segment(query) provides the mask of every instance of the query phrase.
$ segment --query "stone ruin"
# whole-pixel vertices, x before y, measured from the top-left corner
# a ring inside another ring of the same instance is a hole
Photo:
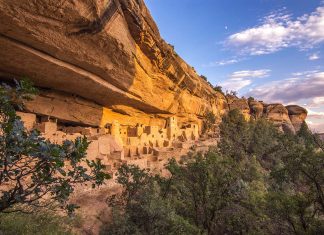
[[[107,167],[108,171],[113,172],[117,170],[120,165],[124,163],[137,165],[142,168],[147,168],[157,173],[165,174],[164,166],[170,158],[175,157],[178,161],[191,150],[195,148],[196,151],[206,151],[210,145],[215,143],[210,140],[199,140],[200,134],[198,124],[194,123],[183,124],[179,127],[176,116],[169,117],[164,128],[157,126],[147,126],[139,123],[135,126],[121,125],[116,119],[111,123],[107,123],[102,127],[94,128],[96,127],[75,126],[65,123],[60,120],[46,116],[39,116],[33,113],[17,112],[24,124],[25,128],[29,131],[35,128],[40,131],[42,136],[53,143],[62,144],[64,140],[69,140],[73,141],[78,137],[86,136],[91,143],[88,148],[87,155],[90,160],[100,159]]]

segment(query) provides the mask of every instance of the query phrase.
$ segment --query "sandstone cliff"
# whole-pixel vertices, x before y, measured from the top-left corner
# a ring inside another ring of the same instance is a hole
[[[117,120],[124,125],[135,125],[139,123],[165,128],[167,118],[177,115],[179,124],[198,123],[200,130],[203,115],[210,109],[218,118],[230,109],[239,108],[246,118],[264,116],[280,124],[281,128],[295,131],[305,119],[307,114],[302,108],[287,107],[287,109],[281,105],[265,105],[256,101],[251,102],[233,97],[227,97],[216,91],[174,52],[174,48],[164,41],[143,0],[17,0],[0,0],[0,79],[28,77],[42,90],[40,96],[26,106],[26,111],[42,116],[50,116],[63,122],[80,125],[98,127]]]
[[[202,121],[207,111],[212,111],[220,122],[221,115],[232,109],[239,109],[247,120],[265,117],[272,121],[282,130],[296,132],[307,115],[307,111],[298,106],[284,106],[280,104],[266,104],[255,100],[239,98],[217,92],[174,52],[174,48],[164,41],[143,0],[0,0],[0,81],[24,77],[31,79],[40,90],[40,94],[33,100],[26,103],[24,112],[18,112],[27,130],[37,128],[46,139],[59,144],[66,140],[73,140],[78,137],[85,136],[91,141],[86,154],[89,159],[101,159],[113,177],[120,164],[134,164],[163,175],[168,173],[164,166],[171,156],[179,160],[190,152],[203,152],[208,150],[209,146],[217,144],[218,136],[214,132],[211,139],[201,135]],[[84,229],[91,230],[98,229],[107,210],[106,198],[117,186],[110,180],[107,185],[100,189],[86,189],[84,185],[76,190],[73,199],[77,204],[81,204],[81,214],[86,222]]]
[[[7,1],[1,0],[0,5],[0,70],[2,78],[8,78],[26,76],[33,80],[37,86],[52,89],[51,93],[58,91],[67,93],[66,97],[72,94],[93,102],[92,107],[98,105],[107,108],[107,112],[121,114],[127,117],[127,123],[137,123],[136,114],[140,113],[144,121],[160,124],[161,120],[161,115],[177,115],[185,121],[194,121],[203,116],[207,109],[212,110],[219,116],[224,110],[224,97],[214,91],[207,82],[200,78],[192,68],[182,60],[166,42],[161,38],[157,27],[143,1],[131,0],[80,0],[76,1],[50,0],[17,0]],[[84,113],[81,123],[100,125],[100,120],[95,120]],[[70,97],[68,102],[70,107],[77,104],[74,109],[78,109],[79,105],[75,98]],[[63,118],[74,122],[75,118],[66,116]],[[45,93],[39,102],[44,102]],[[71,116],[80,115],[78,111]],[[44,111],[47,116],[49,111]],[[55,111],[51,116],[56,116]],[[133,122],[130,117],[135,117]]]

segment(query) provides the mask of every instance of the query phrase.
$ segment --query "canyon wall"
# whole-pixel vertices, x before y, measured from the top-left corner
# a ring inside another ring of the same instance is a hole
[[[158,29],[143,0],[5,0],[0,0],[0,80],[9,80],[29,77],[40,90],[40,94],[32,101],[26,104],[25,112],[38,115],[35,120],[40,126],[45,118],[59,123],[61,130],[64,126],[104,129],[116,120],[121,126],[135,127],[139,125],[156,127],[160,130],[167,128],[168,120],[174,116],[177,120],[178,128],[184,130],[189,126],[197,125],[199,135],[202,130],[202,124],[205,113],[209,111],[213,112],[219,121],[222,115],[231,109],[239,108],[247,119],[265,117],[272,121],[282,130],[296,132],[307,115],[307,111],[298,106],[288,106],[287,108],[280,104],[266,104],[252,100],[241,99],[215,91],[210,84],[199,76],[194,69],[179,57],[172,46],[166,43],[161,37]]]
[[[53,92],[72,94],[92,102],[94,107],[98,105],[106,108],[106,113],[119,115],[120,123],[131,124],[137,124],[139,115],[146,124],[152,123],[161,125],[165,124],[165,117],[176,115],[183,122],[198,122],[207,110],[212,110],[219,117],[226,109],[225,99],[222,94],[218,93],[175,53],[173,47],[169,45],[161,38],[157,27],[143,1],[131,0],[126,1],[118,0],[80,0],[76,1],[56,0],[16,0],[8,1],[0,0],[0,72],[2,78],[19,78],[24,75],[29,78],[39,87],[49,89]],[[86,124],[99,125],[106,120],[95,121],[85,114],[80,122]],[[72,97],[68,102],[76,103],[76,109],[80,104]],[[75,117],[70,119],[65,115],[64,120],[75,122]],[[46,94],[41,97],[40,102],[44,102]],[[46,116],[49,111],[44,111]],[[110,115],[103,115],[104,118]]]

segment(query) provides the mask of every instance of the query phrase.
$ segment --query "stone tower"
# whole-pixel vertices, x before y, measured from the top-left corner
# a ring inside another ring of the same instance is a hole
[[[167,126],[167,135],[170,140],[175,140],[177,138],[178,130],[177,118],[175,117],[170,117],[169,119],[168,117]]]
[[[111,134],[115,139],[117,143],[121,146],[123,146],[124,145],[120,134],[120,125],[118,121],[116,120],[115,119],[112,123],[111,128]]]

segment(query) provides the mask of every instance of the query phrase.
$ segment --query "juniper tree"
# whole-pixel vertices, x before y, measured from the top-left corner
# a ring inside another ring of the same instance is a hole
[[[75,205],[68,204],[69,197],[73,191],[76,184],[85,183],[91,183],[93,187],[103,184],[105,179],[109,177],[104,171],[105,167],[100,161],[90,161],[86,159],[86,151],[89,144],[86,138],[78,138],[74,141],[64,141],[63,145],[54,144],[43,138],[37,130],[27,131],[24,127],[23,123],[20,118],[16,113],[16,109],[22,108],[25,101],[30,99],[38,92],[26,79],[16,83],[16,88],[5,84],[0,85],[0,164],[0,213],[5,212],[11,212],[19,210],[32,210],[36,207],[45,207],[56,204],[70,212],[74,210]]]

